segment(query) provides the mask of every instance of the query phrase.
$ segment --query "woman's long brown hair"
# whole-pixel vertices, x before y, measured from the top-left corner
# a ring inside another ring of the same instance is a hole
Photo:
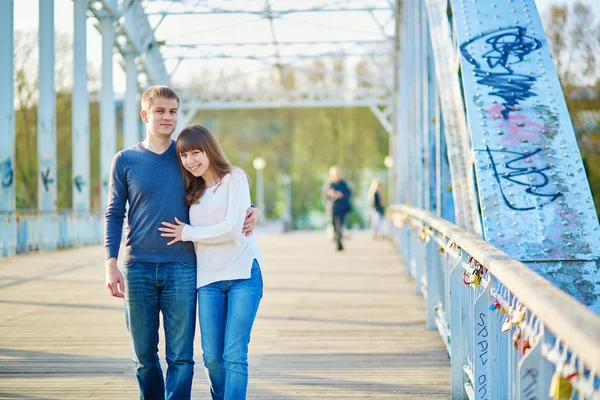
[[[234,168],[225,155],[221,147],[211,131],[207,128],[201,125],[192,125],[183,129],[177,138],[176,149],[185,184],[186,190],[185,202],[190,206],[198,202],[206,190],[206,181],[201,177],[196,177],[184,168],[181,158],[181,154],[190,151],[199,150],[205,153],[209,161],[209,168],[212,168],[216,175],[221,179]]]

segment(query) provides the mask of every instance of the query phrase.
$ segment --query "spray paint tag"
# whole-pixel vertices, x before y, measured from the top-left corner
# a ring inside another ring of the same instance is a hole
[[[475,302],[473,308],[474,323],[473,327],[475,331],[474,334],[475,350],[473,366],[474,370],[474,391],[476,400],[491,400],[490,352],[491,336],[489,328],[489,321],[488,314],[491,313],[489,306],[491,299],[488,291],[484,290],[478,297]]]

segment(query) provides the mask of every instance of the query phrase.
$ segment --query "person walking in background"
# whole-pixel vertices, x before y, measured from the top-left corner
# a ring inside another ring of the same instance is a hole
[[[344,223],[345,216],[351,211],[351,205],[350,200],[352,192],[346,182],[342,178],[342,172],[340,168],[334,165],[329,170],[329,185],[325,195],[332,201],[331,212],[337,248],[338,251],[343,250],[342,237],[342,227]]]
[[[370,186],[368,194],[371,207],[371,230],[373,239],[375,240],[382,237],[382,225],[384,215],[383,186],[383,182],[378,179],[373,179]]]
[[[183,242],[168,246],[157,230],[162,221],[176,218],[188,222],[189,208],[185,200],[186,192],[178,161],[178,154],[171,136],[176,127],[180,102],[177,93],[167,86],[152,86],[143,93],[141,117],[146,126],[146,140],[115,155],[111,167],[105,229],[105,286],[113,297],[124,298],[126,323],[129,334],[136,377],[140,390],[140,398],[147,400],[190,400],[194,369],[193,344],[196,325],[196,258],[193,243]],[[165,384],[158,355],[160,313],[163,317],[166,361],[168,365]],[[122,272],[117,266],[124,222],[126,213],[128,223]],[[260,212],[254,208],[244,227],[244,234],[250,234],[256,225]]]
[[[196,249],[198,309],[204,365],[210,382],[210,393],[213,400],[245,400],[248,382],[248,347],[252,328],[263,292],[261,253],[253,236],[248,237],[242,233],[247,208],[251,206],[249,179],[244,171],[231,165],[211,131],[202,125],[192,125],[182,130],[177,140],[177,152],[186,186],[186,201],[189,206],[189,225],[175,218],[175,223],[163,221],[162,236],[172,239],[167,246],[177,246],[183,242],[194,243]]]

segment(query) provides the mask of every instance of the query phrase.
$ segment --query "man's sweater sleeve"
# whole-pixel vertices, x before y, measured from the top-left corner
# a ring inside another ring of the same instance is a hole
[[[232,241],[242,235],[242,230],[248,206],[250,203],[250,198],[249,187],[246,175],[243,171],[237,169],[232,172],[226,183],[227,203],[226,215],[222,222],[214,225],[193,227],[189,225],[185,226],[182,231],[182,240],[211,244],[223,243]]]
[[[111,166],[110,177],[108,192],[108,202],[105,214],[105,247],[106,259],[113,258],[118,258],[119,248],[121,243],[123,223],[125,217],[126,205],[128,198],[127,183],[125,178],[122,158],[121,153],[117,153],[114,158]]]

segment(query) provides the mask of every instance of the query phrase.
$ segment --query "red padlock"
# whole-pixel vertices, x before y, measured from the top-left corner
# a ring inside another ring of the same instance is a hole
[[[531,344],[529,339],[522,339],[520,345],[520,354],[523,355],[527,354],[531,348]]]

